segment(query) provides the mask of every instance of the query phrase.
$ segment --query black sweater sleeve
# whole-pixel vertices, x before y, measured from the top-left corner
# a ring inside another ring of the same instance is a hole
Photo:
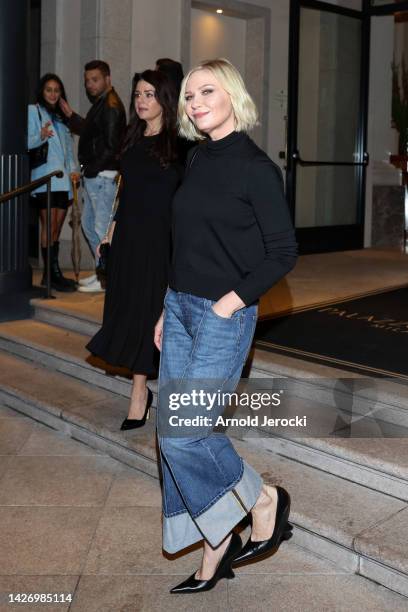
[[[266,154],[259,152],[249,162],[247,181],[247,196],[255,215],[263,241],[265,255],[263,261],[244,278],[238,284],[234,290],[246,305],[253,303],[293,268],[297,259],[297,245],[287,203],[284,195],[282,174],[278,166],[271,161]]]

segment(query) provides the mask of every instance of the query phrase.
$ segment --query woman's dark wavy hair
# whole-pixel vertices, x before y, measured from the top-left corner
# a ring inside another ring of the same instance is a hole
[[[177,96],[175,88],[172,82],[167,76],[160,72],[149,69],[135,74],[132,80],[132,87],[129,114],[129,120],[121,151],[122,155],[126,151],[142,138],[147,125],[145,120],[139,118],[136,112],[134,104],[135,98],[135,91],[137,84],[140,80],[144,80],[154,87],[156,98],[161,107],[163,112],[162,119],[162,129],[154,145],[151,150],[151,154],[160,160],[160,165],[164,168],[168,167],[171,162],[176,160],[178,156],[177,147],[177,131],[176,127],[177,111]]]
[[[177,98],[179,94],[182,82],[184,77],[183,70],[181,63],[177,61],[173,60],[169,58],[160,58],[156,60],[157,69],[168,76],[173,82],[176,88],[177,94]]]
[[[62,122],[67,123],[67,118],[63,113],[58,105],[54,107],[47,103],[44,97],[44,89],[47,82],[52,80],[57,82],[60,88],[61,92],[61,97],[65,100],[67,100],[65,89],[62,81],[58,75],[51,73],[47,73],[42,76],[39,82],[36,92],[36,102],[40,105],[45,108],[50,115],[55,117]]]

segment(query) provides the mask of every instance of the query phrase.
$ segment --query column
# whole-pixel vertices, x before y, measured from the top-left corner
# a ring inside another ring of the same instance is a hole
[[[0,193],[6,192],[29,181],[29,175],[26,151],[27,99],[26,91],[28,54],[27,44],[28,32],[29,4],[28,0],[2,0],[0,26],[0,76],[1,80],[0,91]],[[13,294],[31,287],[31,269],[28,262],[28,205],[27,196],[23,196],[0,205],[0,295]]]

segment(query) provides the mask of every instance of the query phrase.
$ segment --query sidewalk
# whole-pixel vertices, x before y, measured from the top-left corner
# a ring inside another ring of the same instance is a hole
[[[221,580],[212,592],[191,596],[169,595],[169,588],[191,574],[199,565],[200,549],[170,558],[163,555],[161,547],[160,490],[156,480],[128,467],[89,447],[40,424],[4,406],[0,415],[0,611],[21,610],[25,611],[128,612],[216,611],[293,612],[347,611],[370,612],[407,610],[407,600],[361,577],[340,570],[326,560],[313,556],[291,542],[284,543],[276,556],[262,562],[236,570],[236,579],[229,581]],[[72,602],[53,604],[8,604],[8,593],[33,593],[72,594]],[[242,535],[244,542],[248,535],[245,531]]]

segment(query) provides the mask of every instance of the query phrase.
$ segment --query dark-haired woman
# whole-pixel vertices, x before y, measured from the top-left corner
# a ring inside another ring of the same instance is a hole
[[[71,180],[78,181],[80,176],[74,160],[72,136],[67,126],[65,117],[61,111],[59,105],[60,98],[66,99],[64,86],[60,78],[56,74],[48,73],[41,78],[37,91],[36,104],[28,106],[28,149],[33,149],[48,141],[48,154],[46,163],[32,170],[31,175],[31,180],[36,180],[56,170],[62,170],[64,173],[62,178],[53,177],[51,181],[51,286],[56,290],[67,292],[75,290],[75,282],[63,276],[58,264],[59,237],[67,212],[68,207],[72,200]],[[35,202],[39,210],[41,226],[41,249],[44,262],[44,272],[46,268],[47,246],[47,234],[46,211],[47,205],[46,184],[33,191]],[[45,278],[44,273],[41,283],[44,284]]]
[[[144,425],[152,399],[151,391],[146,387],[146,379],[157,375],[158,353],[154,346],[153,337],[154,326],[160,314],[167,286],[170,251],[170,224],[171,200],[182,178],[182,166],[178,159],[179,143],[176,130],[176,112],[177,102],[172,84],[167,77],[158,71],[146,70],[133,80],[130,120],[125,138],[121,160],[121,171],[123,186],[118,209],[109,234],[104,241],[111,241],[111,248],[102,328],[92,339],[86,348],[113,366],[124,366],[133,372],[133,386],[128,417],[122,424],[121,429],[132,429]]]
[[[160,58],[156,60],[156,69],[167,75],[173,83],[176,89],[177,97],[179,96],[182,81],[184,77],[183,70],[181,63],[177,61],[173,60],[169,58]]]

